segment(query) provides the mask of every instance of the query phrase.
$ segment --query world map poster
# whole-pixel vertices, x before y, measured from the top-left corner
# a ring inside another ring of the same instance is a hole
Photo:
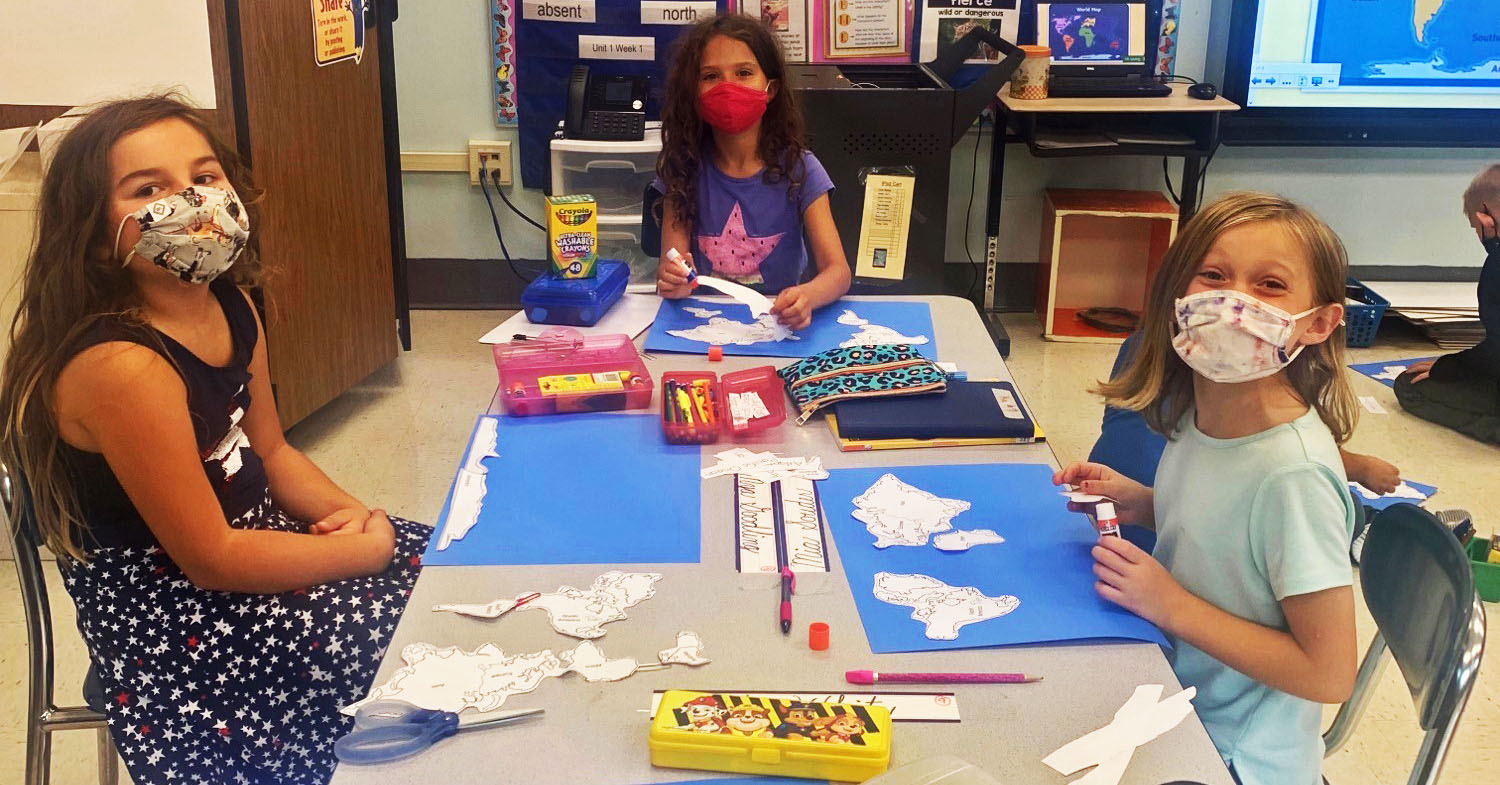
[[[1500,87],[1500,7],[1492,0],[1324,0],[1318,6],[1313,46],[1313,61],[1344,64],[1340,76],[1345,86],[1362,85],[1443,87]]]

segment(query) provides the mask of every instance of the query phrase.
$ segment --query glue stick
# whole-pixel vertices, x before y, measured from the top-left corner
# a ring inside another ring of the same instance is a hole
[[[1119,524],[1113,504],[1109,502],[1099,502],[1095,508],[1096,526],[1101,536],[1121,536]]]
[[[668,249],[666,253],[666,258],[670,261],[680,264],[684,268],[689,281],[695,281],[696,277],[696,273],[695,269],[686,263],[678,250],[674,247]]]

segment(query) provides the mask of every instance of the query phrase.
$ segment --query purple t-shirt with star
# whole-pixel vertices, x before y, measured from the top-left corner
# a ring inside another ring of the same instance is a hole
[[[785,177],[775,183],[765,183],[762,171],[745,178],[729,177],[713,163],[711,154],[704,154],[697,187],[697,221],[691,232],[691,252],[698,271],[753,286],[770,294],[800,283],[809,259],[804,236],[803,212],[819,197],[833,189],[833,182],[813,153],[804,150],[802,157],[805,173],[796,201],[788,199],[790,181]]]

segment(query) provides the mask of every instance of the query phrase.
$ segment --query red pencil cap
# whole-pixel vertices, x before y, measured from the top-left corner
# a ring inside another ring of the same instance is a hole
[[[722,346],[715,345],[709,347],[707,354],[708,360],[712,362],[722,361],[724,355]]]
[[[822,651],[828,649],[829,645],[829,627],[827,623],[816,622],[809,625],[809,648],[816,651]]]

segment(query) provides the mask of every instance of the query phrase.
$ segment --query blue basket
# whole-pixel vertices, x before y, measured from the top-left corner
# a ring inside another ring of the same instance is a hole
[[[1368,347],[1374,343],[1379,325],[1389,305],[1389,301],[1379,295],[1357,280],[1350,278],[1346,282],[1346,297],[1358,303],[1345,303],[1346,344],[1351,347]]]

